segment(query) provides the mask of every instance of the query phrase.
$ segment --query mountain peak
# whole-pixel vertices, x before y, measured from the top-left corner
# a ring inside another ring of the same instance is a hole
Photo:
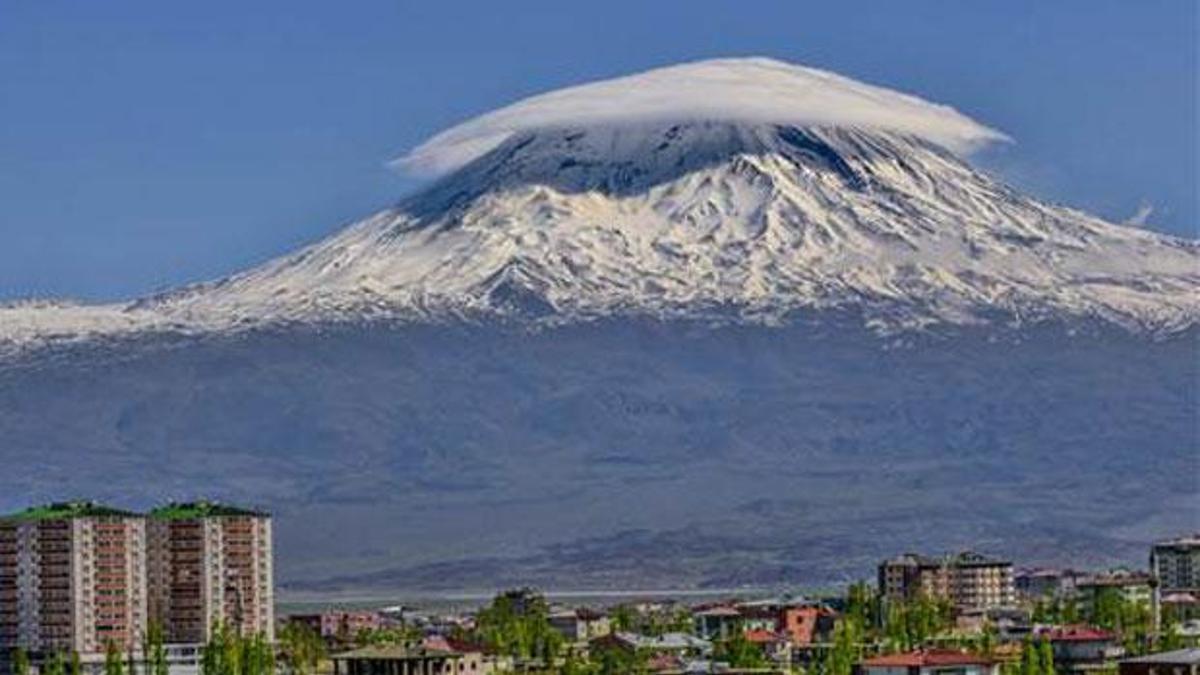
[[[449,317],[508,316],[533,321],[568,321],[621,314],[673,318],[737,317],[744,321],[779,322],[797,311],[852,310],[883,330],[916,329],[928,325],[1099,319],[1139,330],[1170,331],[1196,322],[1197,249],[1186,242],[1111,224],[1030,199],[985,176],[932,141],[899,132],[850,128],[705,121],[530,130],[514,136],[421,193],[316,245],[216,285],[165,298],[157,307],[169,315],[353,321],[371,317],[421,321]]]
[[[426,189],[311,246],[234,276],[122,305],[0,308],[0,346],[150,331],[221,332],[273,325],[376,321],[425,322],[482,318],[514,319],[537,325],[627,316],[778,324],[802,313],[852,313],[880,332],[920,330],[932,325],[1024,325],[1099,321],[1142,333],[1171,333],[1200,324],[1200,250],[1196,243],[1113,224],[1029,198],[976,170],[942,141],[914,128],[838,124],[793,124],[741,118],[656,121],[646,116],[610,120],[588,119],[516,129]]]
[[[570,87],[534,96],[479,116],[441,132],[399,160],[400,165],[416,172],[442,174],[465,165],[515,136],[543,129],[552,129],[675,124],[699,121],[873,129],[886,130],[923,138],[960,153],[1008,137],[965,116],[947,106],[934,104],[908,94],[867,84],[826,71],[764,58],[725,58],[668,66],[637,74]]]

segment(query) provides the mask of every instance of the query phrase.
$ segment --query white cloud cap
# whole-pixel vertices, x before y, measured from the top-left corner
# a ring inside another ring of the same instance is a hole
[[[963,154],[988,143],[1009,139],[1003,133],[993,130],[948,107],[885,88],[869,85],[823,70],[794,65],[767,58],[732,58],[701,61],[655,69],[639,74],[570,87],[534,96],[482,115],[442,131],[397,161],[401,168],[418,173],[439,174],[456,169],[496,147],[514,133],[543,128],[582,127],[615,124],[704,120],[875,128],[916,135]]]

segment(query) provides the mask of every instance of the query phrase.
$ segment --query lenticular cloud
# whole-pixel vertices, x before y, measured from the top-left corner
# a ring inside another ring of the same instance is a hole
[[[419,173],[438,174],[458,168],[490,150],[515,133],[536,129],[704,120],[875,128],[917,135],[961,154],[990,142],[1007,139],[1005,135],[976,122],[951,108],[892,90],[865,84],[830,72],[763,58],[741,58],[702,61],[651,70],[643,73],[571,87],[533,96],[444,130],[397,161],[402,168]]]

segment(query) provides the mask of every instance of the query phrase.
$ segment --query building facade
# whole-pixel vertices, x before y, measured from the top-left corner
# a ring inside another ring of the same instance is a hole
[[[1125,602],[1151,607],[1153,595],[1153,580],[1150,574],[1142,571],[1123,569],[1115,569],[1107,572],[1094,574],[1078,581],[1076,585],[1076,596],[1084,613],[1091,613],[1105,594],[1113,594]]]
[[[209,639],[213,627],[219,624],[230,627],[244,635],[263,634],[269,641],[274,639],[274,610],[271,518],[265,513],[208,502],[170,504],[152,511],[147,520],[147,568],[149,584],[149,616],[161,626],[169,643],[202,643]]]
[[[147,580],[145,564],[146,530],[143,516],[86,502],[66,502],[37,507],[0,519],[0,653],[7,655],[18,647],[37,657],[74,652],[87,661],[104,652],[110,642],[123,652],[138,648],[147,626]]]
[[[384,626],[383,618],[379,612],[368,610],[328,610],[319,613],[295,614],[287,616],[287,622],[302,624],[327,641],[350,641],[364,631],[377,630]]]
[[[1200,592],[1200,533],[1157,543],[1152,547],[1150,559],[1150,570],[1158,581],[1160,591],[1164,593],[1183,592]]]
[[[1011,561],[990,558],[971,551],[943,557],[931,557],[908,553],[883,562],[878,567],[878,586],[885,600],[891,602],[904,602],[920,597],[948,599],[958,610],[976,610],[1011,606],[1014,602],[1013,572]]]

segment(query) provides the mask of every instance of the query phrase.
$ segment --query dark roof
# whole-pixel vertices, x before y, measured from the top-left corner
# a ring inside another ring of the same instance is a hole
[[[591,608],[586,607],[582,607],[575,610],[576,618],[582,621],[597,621],[603,619],[608,616],[605,612]]]
[[[1115,634],[1107,630],[1085,625],[1067,625],[1042,631],[1039,634],[1053,642],[1068,642],[1111,641],[1116,639]]]
[[[1200,648],[1189,648],[1177,650],[1157,653],[1122,660],[1121,663],[1149,664],[1188,664],[1193,665],[1200,664]]]
[[[134,512],[110,507],[93,502],[80,501],[57,502],[28,508],[20,512],[0,517],[0,521],[21,522],[71,519],[89,517],[110,517],[139,518],[143,516]]]
[[[409,647],[398,645],[372,645],[342,653],[334,654],[331,658],[335,660],[401,660],[452,659],[462,657],[463,653],[420,647]]]
[[[204,500],[200,500],[192,502],[174,502],[155,508],[149,514],[151,518],[166,520],[185,520],[210,517],[269,517],[268,513],[236,506]]]

